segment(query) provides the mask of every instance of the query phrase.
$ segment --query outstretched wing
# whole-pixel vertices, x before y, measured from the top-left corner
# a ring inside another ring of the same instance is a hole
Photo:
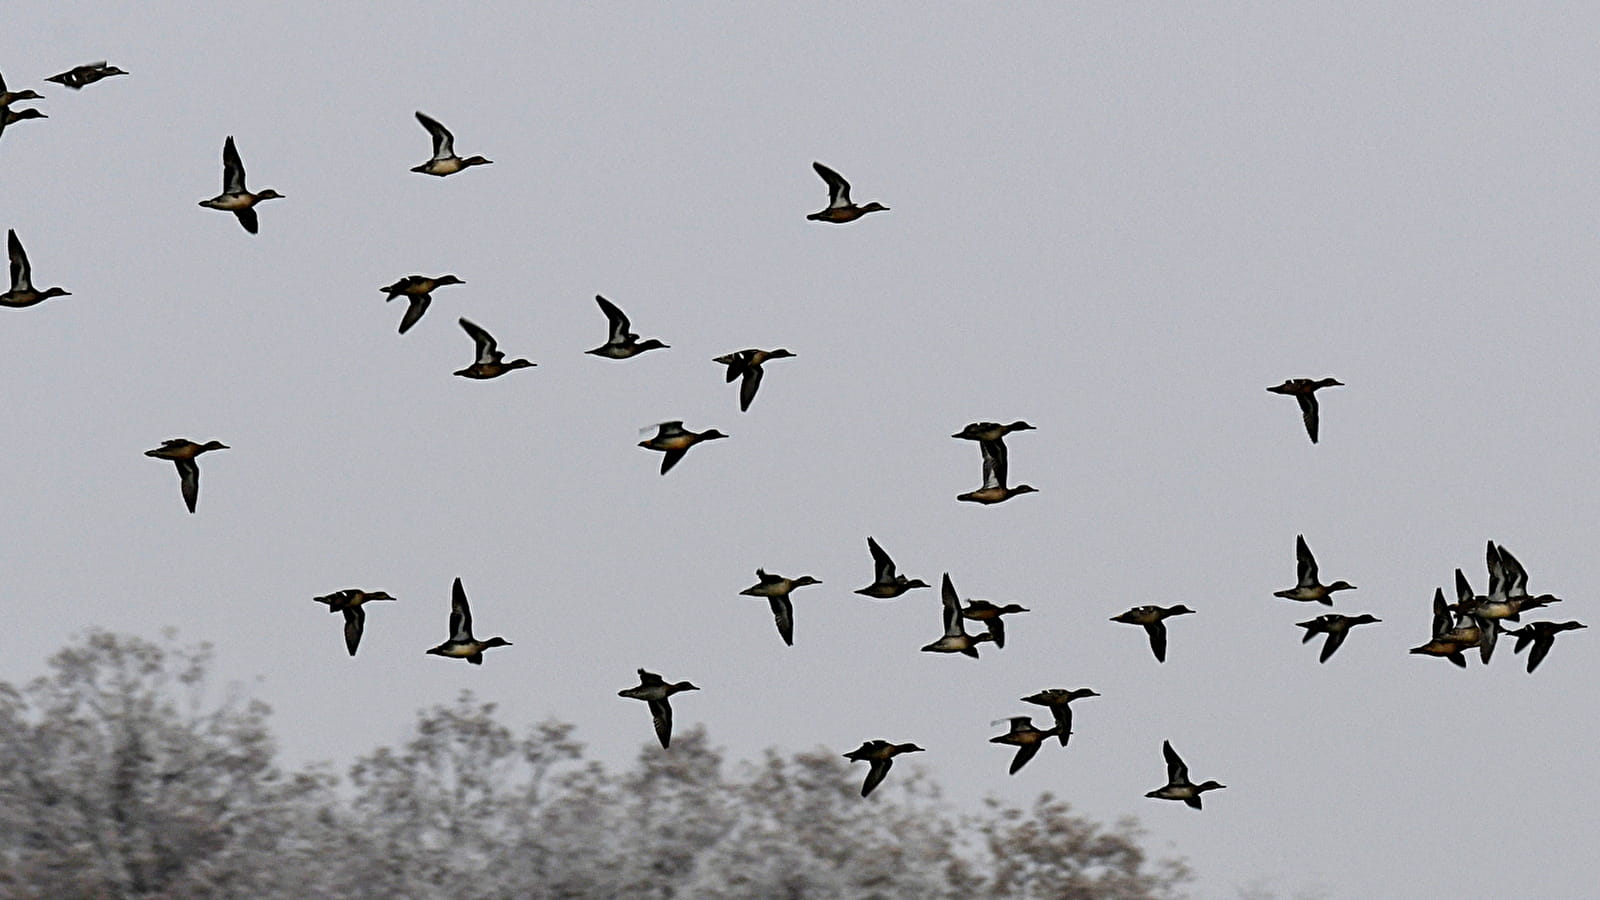
[[[235,146],[232,135],[226,137],[223,152],[223,194],[246,193],[245,180],[245,170]],[[255,231],[246,226],[248,230]]]
[[[874,560],[875,570],[875,581],[879,583],[891,583],[895,580],[896,568],[894,562],[884,550],[869,536],[867,540],[869,548]]]
[[[851,206],[849,183],[835,171],[819,162],[813,162],[813,168],[826,183],[830,192],[829,208],[838,208]]]
[[[651,713],[655,732],[661,745],[664,749],[669,747],[671,737],[672,721],[672,712],[669,702],[665,699],[648,701],[649,709]]]
[[[609,328],[609,334],[608,343],[626,343],[630,335],[630,322],[628,318],[619,308],[602,296],[597,294],[595,298],[597,303],[608,318]]]
[[[943,608],[943,621],[946,635],[955,635],[963,633],[962,618],[958,596],[949,575],[945,572],[942,583],[941,592]]]
[[[479,326],[464,318],[460,318],[458,321],[463,330],[474,340],[476,347],[476,359],[478,363],[488,364],[498,362],[503,358],[503,354],[497,350],[497,344],[493,337],[485,330]]]
[[[418,121],[429,133],[432,139],[433,149],[433,159],[444,159],[454,156],[453,145],[453,134],[438,121],[420,111],[416,111],[415,115]]]
[[[179,459],[174,460],[180,479],[181,494],[189,512],[194,513],[197,505],[199,485],[199,470],[195,459]]]
[[[1167,648],[1167,634],[1164,622],[1158,620],[1144,625],[1152,651],[1158,662],[1164,662]]]
[[[759,366],[748,366],[744,368],[740,391],[740,403],[741,411],[747,411],[757,393],[763,374],[763,369]]]
[[[1009,774],[1014,775],[1030,760],[1036,755],[1042,743],[1020,744],[1009,768]]]
[[[892,758],[877,758],[869,760],[869,769],[861,791],[861,796],[866,797],[884,780],[892,765]]]
[[[1347,636],[1349,630],[1329,630],[1323,647],[1319,657],[1319,663],[1325,663],[1337,651]]]
[[[983,464],[984,488],[1005,488],[1007,479],[1007,451],[1003,440],[990,441],[979,441]]]
[[[31,268],[24,249],[14,230],[8,230],[8,252],[10,264],[10,277],[13,290],[26,291],[32,291],[31,278]]]
[[[458,576],[454,581],[452,591],[452,607],[449,622],[449,628],[451,635],[451,640],[458,641],[471,640],[472,623],[470,608],[461,580]]]
[[[1318,566],[1302,535],[1297,535],[1297,544],[1296,548],[1297,560],[1298,586],[1303,587],[1310,587],[1318,584]]]
[[[1169,741],[1163,741],[1163,753],[1167,764],[1169,783],[1180,784],[1188,782],[1188,774],[1186,765],[1171,746]]]
[[[344,634],[348,652],[353,657],[356,653],[364,630],[364,610],[359,606],[347,607],[343,610],[345,619],[344,628]]]
[[[1318,442],[1319,416],[1318,402],[1313,392],[1305,392],[1296,395],[1302,412],[1304,422],[1308,435],[1313,443]]]
[[[398,330],[400,334],[405,334],[411,327],[417,323],[427,310],[431,302],[431,294],[424,293],[410,296],[407,309],[403,316]]]

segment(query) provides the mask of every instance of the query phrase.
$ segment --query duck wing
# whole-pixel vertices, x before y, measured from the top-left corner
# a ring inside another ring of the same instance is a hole
[[[849,183],[835,171],[819,162],[814,162],[813,167],[816,172],[827,184],[829,191],[829,208],[839,208],[851,206]]]
[[[630,320],[619,308],[602,296],[597,294],[595,298],[597,303],[608,318],[609,330],[608,344],[626,344],[630,336]]]
[[[1056,726],[1056,731],[1061,745],[1066,746],[1070,737],[1072,720],[1072,712],[1070,704],[1058,704],[1050,707]]]
[[[31,278],[31,268],[24,249],[14,230],[8,230],[8,250],[12,291],[32,291]]]
[[[867,542],[874,561],[875,571],[875,582],[882,584],[893,584],[895,579],[896,568],[892,558],[869,535]]]
[[[1173,785],[1190,783],[1186,765],[1171,746],[1169,741],[1163,741],[1163,752],[1167,765],[1169,784]]]
[[[1002,616],[997,615],[987,620],[987,632],[992,636],[996,648],[1003,648],[1005,640],[1005,634]]]
[[[449,622],[449,628],[452,641],[472,641],[472,621],[470,609],[461,579],[457,577],[454,581],[452,589],[452,606]]]
[[[223,194],[230,194],[246,193],[245,180],[245,170],[239,154],[236,149],[233,138],[230,134],[225,140],[222,157],[223,163]],[[254,229],[247,225],[247,229],[254,233]]]
[[[1167,646],[1167,632],[1163,621],[1158,620],[1144,625],[1153,654],[1158,661],[1164,663]]]
[[[1305,392],[1296,395],[1302,414],[1307,433],[1313,443],[1318,442],[1319,416],[1318,402],[1313,392]]]
[[[1008,774],[1014,775],[1029,761],[1037,754],[1042,742],[1019,745],[1010,765]]]
[[[984,488],[1005,488],[1007,479],[1007,451],[1003,440],[990,441],[979,441],[983,464]]]
[[[486,330],[464,318],[460,318],[457,323],[475,342],[476,361],[481,364],[499,363],[503,358],[504,354],[498,351],[496,341]]]
[[[180,479],[180,486],[182,497],[190,513],[195,513],[198,498],[199,482],[199,470],[195,459],[180,459],[174,460]]]
[[[254,208],[245,208],[233,211],[241,225],[249,234],[258,234],[258,216]]]
[[[428,132],[432,139],[434,160],[447,159],[454,156],[452,133],[438,121],[420,111],[415,111],[415,117]]]
[[[1348,634],[1348,630],[1334,630],[1330,629],[1327,633],[1327,637],[1319,657],[1319,663],[1326,663],[1342,644]]]
[[[673,449],[665,451],[660,468],[660,474],[665,475],[684,457],[687,451],[686,449]]]
[[[768,600],[779,633],[786,645],[793,646],[793,611],[792,602],[788,596],[770,596]]]
[[[743,371],[740,392],[740,404],[741,412],[747,411],[757,392],[763,376],[763,370],[761,366],[746,366]]]
[[[892,758],[874,758],[869,761],[869,769],[861,791],[861,796],[866,797],[884,780],[892,765]]]
[[[1318,566],[1302,535],[1297,535],[1297,542],[1296,546],[1297,562],[1298,586],[1303,587],[1313,587],[1318,585]]]
[[[356,653],[363,633],[364,625],[364,610],[359,606],[344,608],[344,636],[349,655],[353,657]]]
[[[943,621],[946,636],[957,636],[965,634],[959,600],[948,573],[944,573],[941,591],[943,610]]]
[[[412,326],[416,324],[425,313],[431,303],[431,293],[410,295],[407,309],[400,323],[398,330],[400,334],[405,334]]]
[[[1552,648],[1554,640],[1554,635],[1540,635],[1534,638],[1528,661],[1527,672],[1531,674],[1545,658]]]
[[[654,729],[659,741],[664,749],[669,747],[671,738],[672,720],[672,710],[667,699],[647,701],[651,713]]]

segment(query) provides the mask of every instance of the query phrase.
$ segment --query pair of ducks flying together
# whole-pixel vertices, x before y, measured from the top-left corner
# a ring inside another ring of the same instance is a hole
[[[974,502],[986,505],[1000,503],[1017,495],[1037,491],[1032,485],[1023,484],[1013,487],[1007,487],[1008,473],[1007,449],[1004,440],[1005,435],[1018,431],[1036,429],[1031,424],[1020,420],[1007,424],[988,422],[970,423],[951,437],[978,442],[983,466],[983,486],[976,490],[960,494],[955,499],[965,502]]]

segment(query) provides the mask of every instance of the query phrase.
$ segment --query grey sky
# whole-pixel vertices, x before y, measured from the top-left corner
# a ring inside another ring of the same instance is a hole
[[[329,2],[256,6],[215,17],[167,2],[15,4],[0,35],[0,66],[11,89],[40,88],[47,119],[17,123],[0,138],[0,221],[25,241],[38,283],[74,292],[31,310],[0,310],[0,412],[11,425],[0,544],[10,620],[0,679],[37,675],[46,655],[91,625],[216,643],[220,672],[271,703],[288,758],[344,761],[405,731],[415,709],[471,688],[515,720],[570,719],[599,757],[623,760],[652,738],[644,711],[614,695],[641,665],[704,688],[673,703],[679,728],[703,722],[736,759],[770,746],[850,749],[868,737],[917,742],[954,804],[1054,791],[1097,819],[1137,814],[1159,852],[1187,855],[1205,898],[1251,883],[1344,896],[1583,896],[1593,881],[1571,859],[1594,843],[1595,631],[1564,635],[1533,677],[1506,645],[1488,670],[1406,655],[1427,636],[1431,592],[1461,566],[1481,591],[1485,540],[1508,545],[1532,572],[1532,588],[1570,598],[1547,617],[1592,619],[1585,589],[1599,580],[1592,404],[1596,214],[1594,6],[1547,3],[1467,10],[1450,3],[882,5],[457,7]],[[913,576],[1034,611],[1008,621],[1008,646],[977,661],[916,652],[940,632],[936,590],[881,604],[848,593],[870,581],[869,533]],[[1294,534],[1304,532],[1326,576],[1356,583],[1337,611],[1379,615],[1323,667],[1293,625],[1325,610],[1270,597],[1294,581]],[[1086,685],[1105,695],[1077,705],[1076,737],[1009,778],[991,719],[1036,711],[1015,699],[1042,687]],[[989,509],[953,501],[981,482],[977,450],[947,436],[970,420],[1023,418],[1040,428],[1009,439],[1012,476],[1042,491]],[[234,134],[253,188],[276,187],[256,237],[196,202],[218,193],[222,138]],[[462,576],[481,633],[515,641],[478,668],[422,655],[444,637],[451,578]],[[763,601],[739,596],[757,566],[825,582],[796,594],[796,647],[782,646]],[[893,211],[838,228],[804,220],[827,199],[811,161],[822,160]],[[637,429],[669,417],[728,432],[662,478]],[[485,384],[450,377],[472,357],[461,314],[540,365]],[[673,348],[619,363],[582,355],[606,337],[597,292]],[[387,590],[354,661],[316,595],[351,586]],[[172,466],[140,454],[175,435],[234,447],[203,457],[199,514],[184,512]],[[419,108],[495,164],[441,180],[406,172],[429,156]],[[461,275],[407,336],[376,288],[410,273]],[[1225,782],[1200,813],[1140,796],[1163,781],[1163,738],[1204,778]],[[1156,665],[1139,630],[1105,621],[1133,604],[1180,602],[1200,612],[1171,623],[1168,663]],[[785,345],[747,415],[711,356]],[[1344,380],[1322,394],[1322,444],[1307,443],[1294,402],[1263,390],[1291,376]],[[71,93],[42,77],[103,57],[133,73]]]

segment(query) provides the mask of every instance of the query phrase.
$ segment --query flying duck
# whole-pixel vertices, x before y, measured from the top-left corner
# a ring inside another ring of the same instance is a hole
[[[773,350],[748,349],[717,357],[712,361],[727,366],[726,382],[730,383],[737,378],[742,378],[740,390],[740,412],[747,411],[753,400],[760,385],[763,374],[762,364],[770,359],[790,358],[797,355],[786,349],[780,348]]]
[[[883,781],[892,765],[894,756],[911,752],[923,752],[924,748],[912,743],[897,744],[882,740],[872,740],[864,742],[858,749],[842,755],[853,761],[869,761],[869,770],[861,790],[861,796],[866,797]]]
[[[52,297],[63,296],[71,296],[69,292],[59,287],[53,287],[42,290],[34,288],[31,281],[31,268],[25,251],[14,230],[8,230],[8,249],[11,286],[10,290],[0,296],[0,306],[22,308],[34,305]]]
[[[327,604],[330,612],[344,612],[344,633],[347,649],[350,656],[355,655],[363,634],[365,616],[362,604],[371,601],[390,601],[398,599],[382,591],[370,592],[352,588],[339,591],[329,595],[312,598],[316,602]]]
[[[1025,421],[1018,420],[1008,424],[1004,424],[993,422],[979,422],[969,423],[962,430],[950,436],[954,438],[978,441],[995,441],[1002,440],[1006,435],[1016,431],[1027,430],[1035,430],[1035,427]]]
[[[979,659],[976,645],[984,641],[993,641],[993,633],[971,635],[966,632],[959,598],[949,576],[946,572],[943,577],[941,594],[944,630],[944,636],[920,649],[929,652],[958,653]]]
[[[638,686],[618,691],[620,697],[646,701],[652,717],[655,733],[664,750],[670,746],[672,723],[672,712],[668,698],[676,693],[700,688],[686,681],[668,684],[660,675],[641,669],[637,671],[641,682]]]
[[[1147,632],[1151,649],[1158,662],[1164,662],[1167,644],[1167,635],[1164,619],[1172,616],[1195,613],[1182,604],[1165,608],[1153,605],[1138,606],[1112,617],[1110,621],[1143,626]]]
[[[1314,392],[1321,388],[1344,385],[1332,377],[1318,380],[1303,378],[1289,379],[1279,385],[1267,388],[1267,391],[1296,397],[1302,412],[1305,428],[1313,444],[1318,441],[1319,415],[1318,403]]]
[[[1518,654],[1531,643],[1533,647],[1528,659],[1527,672],[1531,674],[1543,660],[1553,646],[1556,635],[1564,631],[1587,628],[1585,624],[1575,621],[1560,622],[1540,621],[1530,623],[1518,629],[1507,630],[1507,634],[1516,637],[1516,642],[1512,650]]]
[[[258,234],[258,220],[254,206],[264,200],[282,198],[281,194],[270,188],[251,193],[245,186],[246,172],[231,135],[225,139],[223,151],[223,192],[212,199],[200,201],[199,206],[233,212],[246,231],[251,234]]]
[[[680,420],[659,423],[656,435],[640,442],[638,446],[648,449],[664,452],[660,473],[664,476],[684,456],[689,448],[700,442],[729,437],[714,428],[698,433],[684,429]]]
[[[452,607],[449,619],[450,639],[424,652],[428,654],[463,659],[474,665],[481,665],[483,661],[483,652],[490,648],[513,645],[509,641],[497,636],[482,640],[473,637],[471,612],[461,580],[458,576],[454,581],[452,589]]]
[[[972,600],[962,611],[962,615],[965,619],[983,622],[997,649],[1004,647],[1005,635],[1002,616],[1030,611],[1016,604],[997,605],[987,600]]]
[[[787,645],[793,646],[793,607],[789,595],[795,588],[822,583],[808,574],[792,579],[770,573],[758,568],[756,572],[758,583],[740,592],[743,595],[767,598],[780,635]]]
[[[431,303],[431,293],[442,286],[466,283],[455,275],[449,274],[429,277],[418,274],[406,276],[387,286],[379,287],[380,292],[386,293],[385,301],[388,302],[399,296],[408,297],[408,307],[403,316],[398,329],[400,334],[404,334],[421,319]]]
[[[1066,746],[1071,735],[1072,713],[1070,705],[1074,700],[1102,696],[1088,687],[1070,690],[1056,688],[1042,690],[1021,699],[1022,701],[1045,706],[1051,711],[1056,725],[1055,732],[1061,745]]]
[[[875,571],[874,583],[853,592],[877,599],[894,599],[912,589],[931,587],[919,579],[908,579],[905,575],[897,575],[895,563],[870,535],[866,540],[874,561]]]
[[[1037,491],[1032,485],[1022,484],[1012,488],[1007,486],[1007,449],[1002,439],[980,441],[979,446],[983,464],[984,485],[979,489],[957,495],[957,501],[973,502],[987,505],[999,503],[1017,495]]]
[[[469,366],[452,374],[473,379],[491,379],[520,368],[536,366],[536,364],[526,359],[504,360],[505,354],[497,349],[497,342],[486,330],[464,318],[457,320],[463,330],[474,340],[476,349],[476,360]]]
[[[627,359],[653,349],[667,348],[668,345],[655,338],[640,341],[639,336],[631,331],[629,319],[619,308],[602,296],[596,295],[596,302],[608,318],[609,330],[606,343],[585,352],[589,354],[617,360]]]
[[[1059,726],[1046,730],[1040,730],[1034,727],[1029,716],[1017,716],[1006,719],[996,720],[993,724],[997,724],[1002,721],[1009,721],[1010,727],[1006,734],[990,738],[988,742],[1016,746],[1017,750],[1009,767],[1009,774],[1014,775],[1030,760],[1036,755],[1042,743],[1050,737],[1061,733]]]
[[[1319,663],[1325,663],[1342,644],[1350,628],[1357,625],[1377,623],[1382,621],[1368,614],[1363,614],[1353,617],[1330,613],[1305,622],[1297,623],[1297,627],[1306,629],[1301,643],[1309,642],[1318,634],[1326,634],[1326,639],[1319,657]]]
[[[197,505],[199,484],[199,471],[196,458],[199,454],[214,450],[230,448],[215,439],[201,445],[185,438],[164,440],[160,447],[145,451],[146,456],[173,461],[180,477],[181,494],[189,512],[194,513]]]
[[[819,162],[813,162],[813,168],[829,187],[829,204],[827,208],[807,216],[808,220],[822,221],[834,223],[845,223],[853,221],[869,213],[879,211],[887,211],[888,208],[875,201],[859,206],[850,201],[850,184],[835,171]]]
[[[1169,741],[1163,741],[1163,752],[1167,765],[1169,784],[1147,793],[1146,797],[1160,799],[1180,800],[1190,807],[1198,810],[1202,808],[1201,797],[1204,791],[1226,788],[1216,781],[1207,781],[1198,785],[1192,783],[1189,779],[1187,767],[1171,746]]]
[[[453,134],[439,122],[418,110],[414,115],[418,121],[428,132],[432,138],[433,156],[428,161],[413,168],[409,171],[442,177],[459,172],[466,168],[477,165],[489,164],[493,162],[481,156],[462,158],[453,153]]]
[[[44,99],[42,95],[30,89],[19,91],[11,91],[7,89],[3,76],[0,74],[0,109],[10,106],[14,102],[39,99]]]
[[[108,66],[105,60],[78,66],[64,72],[44,79],[78,91],[83,87],[108,77],[119,75],[128,75],[129,73],[114,66]]]
[[[1297,535],[1296,549],[1298,582],[1295,587],[1275,592],[1272,596],[1293,600],[1307,602],[1319,602],[1330,606],[1334,603],[1331,595],[1336,591],[1357,589],[1352,585],[1342,580],[1324,586],[1318,582],[1318,566],[1302,535]]]

